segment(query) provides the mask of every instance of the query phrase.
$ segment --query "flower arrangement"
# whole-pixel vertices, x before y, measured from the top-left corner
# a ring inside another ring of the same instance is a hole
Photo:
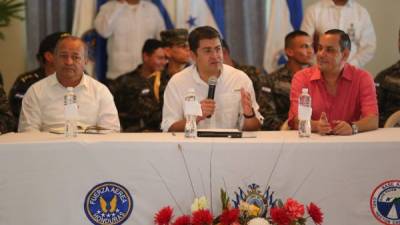
[[[191,207],[191,215],[183,215],[174,219],[173,210],[170,206],[164,207],[155,214],[154,219],[155,225],[244,225],[305,225],[309,217],[314,223],[318,225],[322,224],[323,220],[323,215],[319,207],[312,202],[306,207],[294,199],[288,198],[284,204],[280,199],[274,200],[272,192],[270,195],[269,188],[262,194],[258,189],[259,185],[251,184],[247,193],[240,189],[240,194],[236,193],[236,200],[232,201],[234,205],[233,207],[226,192],[222,189],[220,194],[222,206],[222,213],[214,218],[212,213],[208,208],[208,203],[205,197],[196,198]]]

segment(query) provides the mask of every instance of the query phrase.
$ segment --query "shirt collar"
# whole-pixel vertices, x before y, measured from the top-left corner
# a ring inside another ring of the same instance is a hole
[[[348,63],[347,62],[344,66],[341,77],[347,80],[351,81],[353,77],[354,72],[353,74],[352,71],[352,70]]]
[[[49,75],[50,82],[50,86],[57,86],[65,88],[64,86],[60,84],[56,76],[56,73]],[[88,88],[88,79],[86,74],[83,74],[82,78],[80,82],[75,88]]]
[[[351,70],[352,70],[348,63],[347,62],[344,66],[342,73],[339,79],[345,79],[351,81],[353,77],[353,74]],[[317,68],[319,67],[315,66],[316,72],[311,74],[310,80],[312,81],[317,80],[321,80],[322,78],[321,71]]]
[[[314,71],[315,69],[315,73],[312,73],[311,77],[310,78],[311,81],[317,80],[321,80],[321,71],[319,70],[317,65],[316,65],[314,66],[313,67]]]
[[[192,69],[193,78],[197,84],[204,84],[208,85],[207,82],[206,82],[201,79],[199,74],[197,68],[196,64],[193,64],[191,69]],[[219,75],[218,80],[222,80],[223,79],[223,75],[224,63],[223,66],[222,65],[220,76]]]

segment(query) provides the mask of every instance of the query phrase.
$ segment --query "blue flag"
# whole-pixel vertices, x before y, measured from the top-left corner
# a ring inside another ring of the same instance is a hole
[[[209,25],[215,28],[224,36],[225,32],[224,23],[224,0],[151,0],[159,9],[164,19],[167,29],[176,28],[185,28],[191,30],[199,26]]]

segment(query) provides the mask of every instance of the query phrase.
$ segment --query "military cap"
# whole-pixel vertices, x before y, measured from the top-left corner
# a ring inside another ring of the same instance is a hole
[[[44,53],[48,51],[53,52],[59,39],[60,39],[63,37],[70,35],[69,33],[65,32],[55,32],[45,37],[40,43],[38,52],[36,56],[39,61],[42,61],[43,59]]]
[[[165,45],[169,46],[173,45],[186,44],[188,40],[188,31],[185,29],[168,29],[170,30],[165,30],[160,33],[161,39],[164,43]]]

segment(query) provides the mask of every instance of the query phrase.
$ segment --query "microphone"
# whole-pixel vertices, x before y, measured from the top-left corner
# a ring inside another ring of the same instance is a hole
[[[217,77],[215,76],[210,76],[208,80],[208,84],[209,86],[207,99],[214,99],[215,90],[217,81]]]
[[[217,80],[218,78],[215,76],[210,76],[208,80],[208,84],[209,86],[207,99],[212,99],[213,101],[215,92]],[[209,118],[212,116],[210,115],[208,116],[206,117]]]

